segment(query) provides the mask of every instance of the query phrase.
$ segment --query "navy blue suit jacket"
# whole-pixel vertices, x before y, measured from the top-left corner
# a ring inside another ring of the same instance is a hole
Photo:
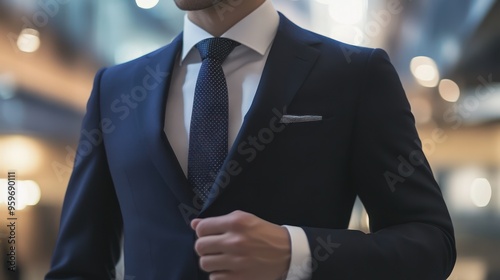
[[[301,29],[282,16],[279,27],[254,100],[221,172],[214,176],[215,182],[211,197],[205,205],[200,205],[185,177],[164,132],[164,114],[172,70],[182,46],[181,34],[165,47],[133,61],[98,72],[88,105],[73,173],[66,193],[57,244],[47,279],[113,279],[113,271],[120,254],[120,241],[123,233],[126,279],[208,279],[198,268],[198,259],[194,251],[195,234],[188,224],[192,218],[224,215],[236,210],[247,211],[273,223],[300,226],[306,232],[313,259],[313,279],[445,279],[452,270],[456,256],[452,224],[440,190],[423,155],[408,102],[398,77],[385,51],[351,46]],[[358,194],[370,216],[370,234],[347,229],[354,201]],[[283,115],[322,115],[322,121],[283,124],[279,122]]]

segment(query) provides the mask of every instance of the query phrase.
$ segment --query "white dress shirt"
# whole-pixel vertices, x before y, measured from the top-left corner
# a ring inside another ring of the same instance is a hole
[[[228,87],[229,109],[229,128],[228,141],[230,149],[235,140],[256,93],[266,61],[279,25],[279,16],[271,1],[265,1],[262,5],[227,31],[221,37],[228,38],[241,43],[229,55],[222,65]],[[189,20],[186,14],[184,21],[183,44],[182,52],[179,57],[179,63],[174,66],[166,107],[165,125],[164,130],[183,171],[187,175],[190,124],[196,83],[201,65],[201,57],[195,45],[203,39],[212,38],[213,36]],[[311,275],[311,254],[306,235],[300,227],[286,226],[291,239],[291,263],[286,280],[298,280],[309,279]]]

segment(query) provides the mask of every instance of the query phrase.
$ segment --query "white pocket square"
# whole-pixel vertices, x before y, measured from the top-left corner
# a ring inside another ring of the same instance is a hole
[[[281,123],[287,124],[292,123],[309,122],[320,121],[322,120],[322,116],[314,115],[282,115],[280,122]]]

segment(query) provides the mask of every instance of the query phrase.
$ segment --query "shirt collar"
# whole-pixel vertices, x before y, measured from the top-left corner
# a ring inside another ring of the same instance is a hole
[[[276,34],[279,23],[279,16],[270,0],[266,0],[263,4],[224,33],[221,37],[232,39],[262,55],[264,55],[271,44]],[[181,64],[189,53],[199,41],[214,37],[203,29],[192,22],[186,15],[184,19],[183,44],[181,60]]]

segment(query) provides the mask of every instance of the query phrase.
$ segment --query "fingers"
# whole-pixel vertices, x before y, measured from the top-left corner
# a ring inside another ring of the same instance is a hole
[[[193,219],[190,224],[192,229],[196,231],[197,226],[199,223],[200,222],[203,220],[199,218],[195,218],[197,219]]]
[[[216,272],[210,273],[209,279],[212,280],[228,280],[237,279],[235,274],[231,272],[227,271],[218,271],[220,272]]]
[[[211,235],[213,236],[208,236],[202,237],[197,240],[195,244],[195,250],[199,256],[212,255],[220,254],[225,253],[223,244],[225,239],[226,239],[226,235]]]
[[[201,219],[195,219],[191,222],[191,226],[198,236],[194,248],[196,252],[200,257],[200,268],[209,273],[211,280],[230,280],[239,279],[243,280],[266,279],[278,279],[288,268],[290,261],[290,238],[287,229],[266,221],[252,214],[241,211],[235,211],[229,214],[221,216]]]
[[[228,255],[224,255],[212,255],[204,256],[200,258],[200,268],[209,273],[219,273],[223,272],[227,274],[229,271],[237,270],[239,265],[235,261],[235,257],[232,258]]]
[[[219,235],[229,231],[237,231],[242,229],[255,217],[248,213],[240,211],[235,211],[229,214],[221,216],[202,219],[200,222],[199,219],[193,220],[191,224],[192,228],[196,231],[198,237],[213,235]]]
[[[219,235],[224,233],[228,231],[228,215],[223,215],[225,216],[214,217],[202,219],[201,221],[197,222],[195,231],[196,231],[198,237],[202,237],[212,235]]]

